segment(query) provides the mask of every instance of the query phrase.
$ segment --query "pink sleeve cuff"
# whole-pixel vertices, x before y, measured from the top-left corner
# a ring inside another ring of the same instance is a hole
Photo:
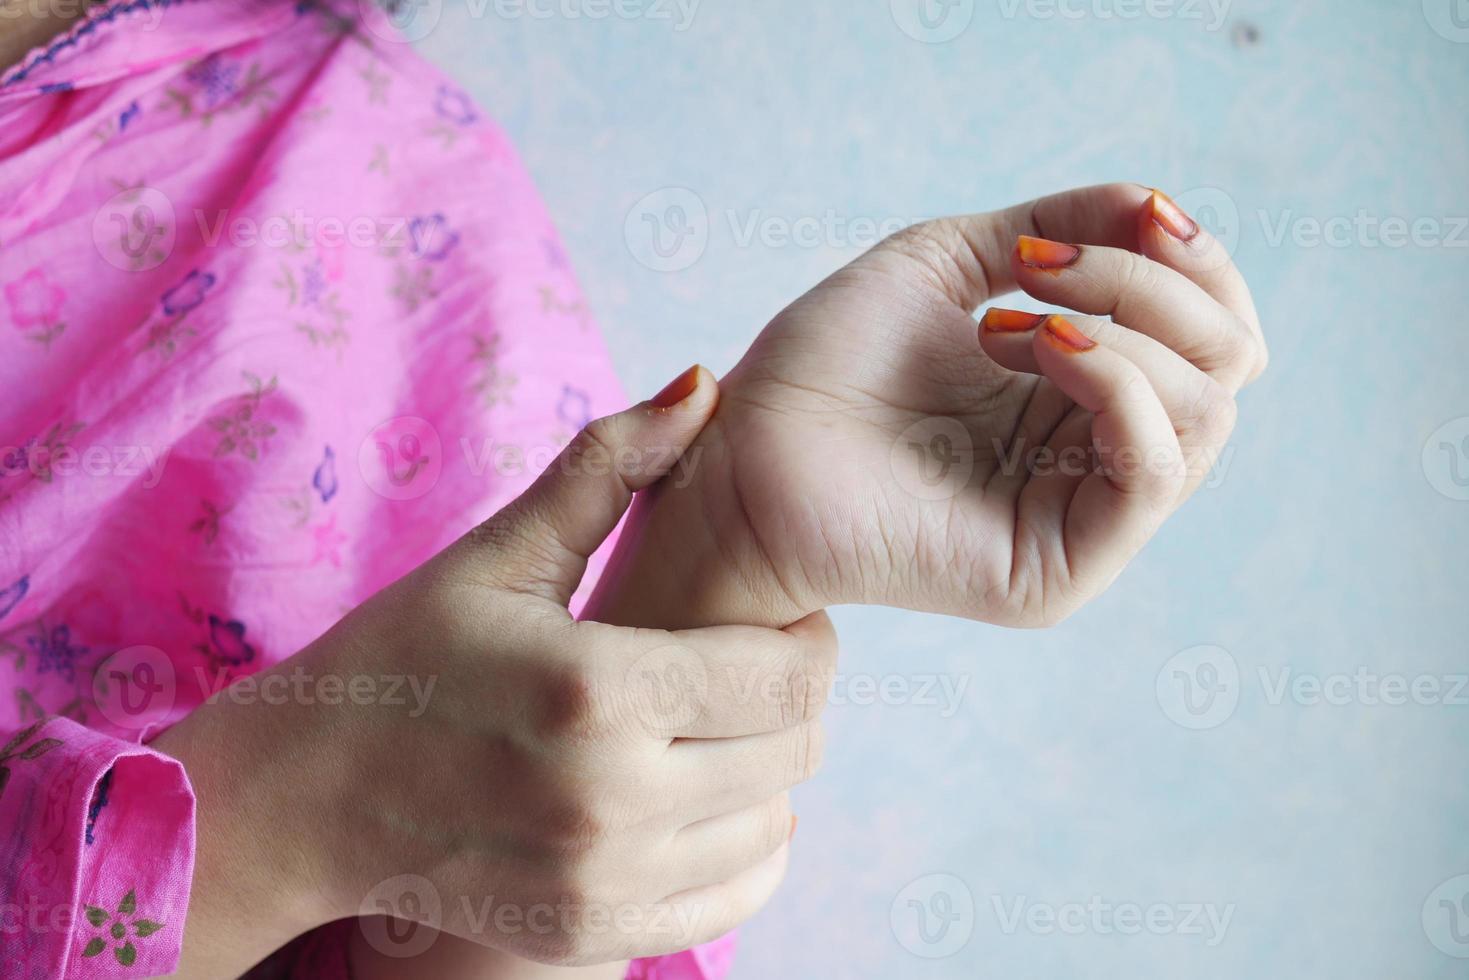
[[[152,976],[172,972],[179,958],[194,858],[194,797],[181,764],[143,746],[113,738],[57,716],[18,732],[0,732],[0,846],[6,875],[0,881],[0,976],[74,978]]]

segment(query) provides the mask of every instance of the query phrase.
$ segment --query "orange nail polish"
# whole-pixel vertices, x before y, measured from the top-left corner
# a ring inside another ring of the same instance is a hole
[[[998,333],[1014,333],[1025,332],[1036,328],[1046,319],[1046,315],[1001,308],[990,308],[984,315],[981,321],[982,331]]]
[[[694,365],[682,373],[651,399],[651,404],[654,408],[667,409],[679,404],[688,398],[697,388],[700,374],[700,365]]]
[[[1044,329],[1046,338],[1055,349],[1068,353],[1081,353],[1095,348],[1098,344],[1088,337],[1065,318],[1058,315],[1052,315],[1045,318]]]
[[[797,815],[792,814],[791,821],[790,832],[787,840],[793,839],[795,833],[798,821]]]
[[[1028,236],[1019,236],[1017,248],[1020,260],[1027,267],[1059,274],[1059,270],[1071,265],[1080,257],[1081,249],[1076,246]]]
[[[1183,242],[1189,242],[1198,235],[1200,229],[1196,222],[1170,198],[1160,190],[1154,189],[1149,202],[1152,218],[1165,232]]]

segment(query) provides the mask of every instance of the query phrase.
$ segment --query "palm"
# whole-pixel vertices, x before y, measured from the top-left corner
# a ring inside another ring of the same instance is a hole
[[[1013,466],[1015,453],[1048,443],[1053,450],[1088,439],[1085,414],[1045,379],[996,367],[975,342],[975,320],[910,270],[886,267],[905,260],[891,254],[846,268],[801,298],[770,324],[723,386],[725,400],[717,419],[728,451],[717,482],[730,487],[760,551],[778,568],[793,569],[828,601],[872,602],[967,615],[993,622],[1014,623],[1032,619],[1033,604],[1047,602],[1048,551],[1038,545],[1040,524],[1056,516],[1052,508],[1027,506],[1045,497],[1050,479]]]

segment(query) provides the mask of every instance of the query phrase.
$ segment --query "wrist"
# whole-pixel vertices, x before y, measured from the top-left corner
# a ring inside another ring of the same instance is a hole
[[[195,865],[178,976],[236,976],[284,943],[342,915],[341,891],[329,879],[332,862],[321,846],[318,757],[305,741],[291,738],[298,723],[299,706],[236,703],[226,699],[202,707],[154,740],[151,747],[182,762],[195,796]]]
[[[724,441],[723,428],[716,417],[686,454],[688,470],[677,469],[660,483],[639,494],[629,512],[611,558],[581,616],[614,625],[682,629],[733,623],[781,628],[828,604],[795,568],[763,545],[746,516]]]

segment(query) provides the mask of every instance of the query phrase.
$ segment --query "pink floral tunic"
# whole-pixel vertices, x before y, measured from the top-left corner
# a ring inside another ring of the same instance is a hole
[[[0,977],[137,977],[169,972],[177,962],[192,878],[194,798],[182,768],[143,744],[230,681],[278,662],[311,641],[343,613],[515,496],[582,424],[625,403],[552,226],[506,138],[460,89],[418,58],[371,5],[270,0],[117,0],[0,77],[0,750]],[[345,976],[340,943],[348,922],[292,944],[281,967],[303,977]],[[633,965],[631,975],[676,980],[723,975],[729,942]]]

